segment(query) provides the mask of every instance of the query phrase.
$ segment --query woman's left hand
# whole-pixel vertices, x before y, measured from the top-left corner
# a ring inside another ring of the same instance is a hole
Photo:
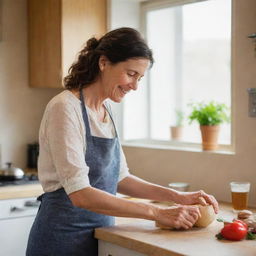
[[[202,190],[194,192],[178,192],[176,199],[175,197],[175,202],[180,204],[187,205],[200,204],[204,206],[209,204],[213,206],[215,213],[217,214],[219,209],[217,199],[216,201],[215,197],[206,193]]]

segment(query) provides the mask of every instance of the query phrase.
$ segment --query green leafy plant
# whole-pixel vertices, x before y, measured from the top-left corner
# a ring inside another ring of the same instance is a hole
[[[176,126],[183,126],[183,124],[185,116],[183,111],[179,110],[175,110],[176,118]]]
[[[192,107],[192,111],[188,118],[189,118],[191,124],[193,121],[197,121],[201,126],[209,126],[218,125],[230,121],[229,108],[224,104],[219,103],[212,101],[207,104],[202,102],[200,103],[193,103],[188,106]]]

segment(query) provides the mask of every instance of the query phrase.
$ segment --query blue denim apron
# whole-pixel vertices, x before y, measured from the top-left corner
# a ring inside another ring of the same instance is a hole
[[[26,254],[28,256],[98,256],[98,241],[94,237],[94,228],[105,226],[110,226],[114,224],[114,217],[108,216],[73,206],[68,196],[65,192],[63,188],[56,191],[45,193],[39,197],[41,204],[38,212],[30,232]],[[90,129],[88,117],[81,91],[80,95],[83,117],[86,130],[86,141],[87,145],[85,157],[86,164],[89,166],[89,179],[92,187],[108,192],[112,194],[116,194],[120,165],[120,148],[117,133],[115,138],[103,138],[92,136]],[[110,113],[111,121],[114,123]]]

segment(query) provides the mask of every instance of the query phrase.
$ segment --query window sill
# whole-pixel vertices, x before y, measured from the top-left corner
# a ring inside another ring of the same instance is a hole
[[[219,145],[219,149],[214,151],[203,151],[201,147],[201,144],[182,142],[174,141],[170,141],[150,140],[130,140],[128,141],[122,141],[122,146],[131,147],[147,148],[154,149],[168,150],[177,151],[194,152],[208,154],[218,154],[231,155],[235,155],[235,151],[231,145]]]

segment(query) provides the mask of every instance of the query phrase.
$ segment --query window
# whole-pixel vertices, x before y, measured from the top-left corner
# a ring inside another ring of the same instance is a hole
[[[143,4],[144,12],[145,33],[148,43],[154,54],[155,63],[144,81],[139,87],[138,91],[126,98],[124,104],[124,140],[139,139],[166,141],[170,141],[169,127],[175,123],[175,110],[184,111],[186,118],[191,110],[187,104],[200,101],[208,102],[212,100],[230,105],[231,99],[231,0],[218,0],[196,1],[181,5],[177,5],[177,1],[170,0],[168,5],[161,6],[162,1],[158,1],[152,6],[146,2]],[[201,139],[198,124],[190,124],[186,121],[182,140],[185,142],[200,143]],[[230,124],[223,124],[221,130],[219,141],[222,144],[231,144],[231,131]]]

